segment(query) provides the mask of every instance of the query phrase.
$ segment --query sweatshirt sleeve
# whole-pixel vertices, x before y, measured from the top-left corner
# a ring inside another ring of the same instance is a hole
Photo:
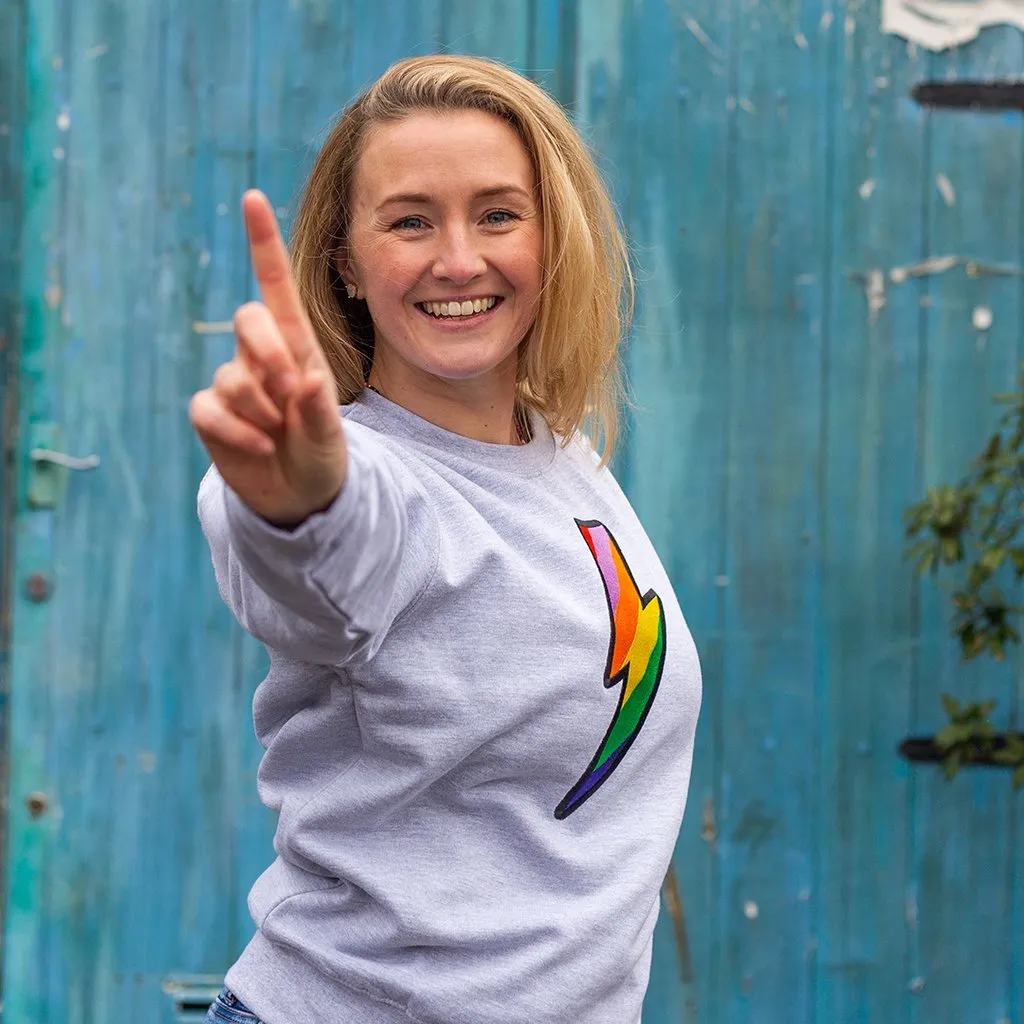
[[[425,587],[436,565],[438,546],[437,520],[416,480],[362,430],[346,427],[348,474],[342,491],[328,509],[312,516],[294,531],[279,530],[250,510],[211,467],[200,486],[198,502],[200,520],[211,551],[219,592],[244,629],[269,647],[302,661],[331,665],[365,661],[373,656],[393,622]]]

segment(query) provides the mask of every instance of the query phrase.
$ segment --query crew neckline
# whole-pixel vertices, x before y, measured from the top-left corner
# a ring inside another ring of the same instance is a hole
[[[547,423],[541,414],[531,408],[527,410],[530,428],[530,439],[526,444],[516,445],[487,442],[469,438],[436,425],[367,387],[345,411],[359,409],[370,415],[357,417],[357,422],[362,421],[388,435],[397,435],[448,453],[452,453],[471,461],[521,475],[539,475],[554,459],[556,441]]]

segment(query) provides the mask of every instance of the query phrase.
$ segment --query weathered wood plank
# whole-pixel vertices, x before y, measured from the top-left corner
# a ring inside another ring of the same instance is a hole
[[[917,497],[918,435],[916,421],[921,355],[921,315],[917,288],[892,286],[888,268],[917,262],[925,253],[919,189],[926,155],[926,116],[909,98],[910,87],[923,71],[923,61],[909,56],[904,42],[881,34],[877,7],[858,17],[858,6],[850,2],[836,9],[829,31],[835,64],[831,90],[835,117],[831,183],[831,240],[826,253],[827,318],[826,429],[823,508],[822,755],[816,908],[818,941],[816,1020],[860,1024],[871,1020],[908,1021],[910,1010],[906,910],[910,784],[895,747],[908,730],[916,631],[911,574],[903,559],[902,510]]]
[[[1006,966],[1020,922],[1013,914],[1011,890],[1014,852],[1010,824],[1015,800],[1003,773],[967,772],[950,787],[936,770],[918,769],[918,798],[912,820],[920,945],[920,1020],[1002,1020],[1012,1016]],[[959,268],[928,281],[923,467],[925,485],[957,479],[980,449],[997,417],[991,396],[1009,389],[1016,381],[1021,319],[1020,280],[983,273],[974,279]],[[929,249],[935,255],[958,255],[989,263],[1016,263],[1020,256],[1022,171],[1020,119],[937,111],[932,114],[931,160],[927,180]],[[933,585],[922,588],[920,675],[914,708],[915,732],[928,732],[943,722],[938,694],[948,690],[962,699],[1001,695],[1004,715],[1013,671],[983,659],[964,667],[949,632],[949,594]],[[932,59],[931,77],[993,77],[1021,71],[1021,43],[1017,31],[992,29],[962,51]],[[992,328],[981,332],[971,324],[976,308],[991,310]]]
[[[736,7],[734,70],[736,207],[726,237],[735,267],[726,340],[729,353],[726,536],[723,701],[728,717],[723,727],[720,830],[722,866],[721,899],[726,928],[722,979],[713,999],[716,1014],[735,1022],[805,1021],[811,1018],[814,938],[812,914],[816,846],[821,602],[820,535],[823,340],[823,291],[804,283],[820,276],[827,233],[826,144],[829,137],[828,48],[819,41],[821,20],[832,8],[820,2],[764,4],[743,0]]]
[[[529,58],[531,51],[531,9],[537,0],[495,0],[483,6],[474,0],[442,0],[442,44],[445,51],[480,55],[501,61],[529,74]]]
[[[17,362],[21,340],[19,278],[22,213],[22,151],[26,101],[25,32],[25,4],[20,0],[0,7],[0,448],[5,454],[14,443],[17,431]],[[9,712],[9,675],[8,670],[10,586],[9,560],[15,504],[13,490],[15,472],[13,462],[5,457],[0,467],[0,793],[7,795],[10,767]],[[7,823],[0,817],[0,879],[5,878],[9,849]],[[6,894],[0,889],[0,988],[3,983],[2,937],[5,932]]]
[[[49,607],[25,600],[23,584],[32,573],[51,574],[54,570],[53,516],[42,512],[28,522],[17,522],[11,571],[16,584],[11,611],[14,642],[10,673],[10,795],[7,815],[10,849],[8,869],[5,950],[5,1015],[12,1020],[41,1020],[48,1011],[48,963],[45,957],[45,917],[48,907],[48,872],[59,829],[58,814],[32,815],[25,802],[30,793],[45,793],[56,807],[48,730],[52,718],[51,665],[52,616]],[[28,102],[23,133],[24,146],[22,256],[18,286],[22,331],[18,386],[20,399],[19,436],[26,435],[29,422],[51,418],[54,399],[47,380],[55,365],[47,342],[62,333],[59,311],[47,302],[47,287],[61,284],[62,259],[58,244],[60,199],[67,165],[53,156],[61,138],[56,122],[57,103],[66,90],[66,75],[53,59],[63,53],[61,29],[67,5],[60,0],[30,6],[24,35]],[[26,461],[20,459],[19,506],[24,502]]]
[[[717,839],[714,834],[721,765],[721,590],[715,583],[722,570],[720,524],[723,513],[728,354],[722,338],[728,330],[728,292],[732,270],[725,238],[733,195],[731,184],[728,57],[733,39],[729,13],[716,3],[689,4],[684,12],[656,0],[632,5],[629,22],[620,23],[622,46],[619,102],[627,104],[628,136],[616,118],[612,153],[627,161],[627,225],[639,283],[636,324],[627,354],[627,370],[636,405],[632,435],[625,439],[629,494],[667,568],[701,654],[705,688],[687,815],[655,940],[655,956],[644,1018],[653,1022],[712,1020],[716,1012],[710,1002],[718,977],[722,919],[719,911]]]

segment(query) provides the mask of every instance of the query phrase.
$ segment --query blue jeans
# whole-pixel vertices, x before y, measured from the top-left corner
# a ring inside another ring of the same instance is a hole
[[[205,1024],[263,1024],[229,989],[225,987],[211,1006],[205,1019]]]

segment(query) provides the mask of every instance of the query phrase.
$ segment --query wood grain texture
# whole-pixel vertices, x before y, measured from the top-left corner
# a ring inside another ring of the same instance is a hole
[[[823,572],[819,724],[821,751],[819,787],[820,829],[815,897],[818,943],[815,1021],[907,1021],[911,1003],[908,941],[915,925],[907,920],[909,818],[914,780],[894,751],[908,729],[916,655],[915,591],[903,554],[902,510],[919,495],[917,407],[922,363],[922,316],[917,285],[893,286],[889,268],[915,263],[926,255],[920,195],[926,164],[926,115],[909,98],[910,85],[924,72],[924,60],[909,58],[903,41],[881,35],[878,21],[858,16],[847,31],[853,4],[836,7],[827,33],[834,68],[829,83],[833,114],[826,314],[825,433],[822,500]],[[885,305],[873,311],[868,297],[882,287]]]
[[[6,456],[17,446],[17,388],[15,383],[20,343],[20,244],[22,217],[22,133],[25,121],[25,4],[21,2],[0,6],[0,449],[4,456],[0,469],[0,794],[9,793],[10,736],[8,655],[10,638],[9,619],[11,573],[9,567],[15,500],[13,486],[15,477],[12,459]],[[3,897],[9,849],[6,821],[0,815],[0,950],[5,932],[6,902]],[[0,986],[2,992],[3,955],[0,951]]]
[[[1007,959],[1020,924],[1012,903],[1012,866],[1019,857],[1010,825],[1018,797],[1011,793],[1002,773],[964,773],[951,788],[935,771],[920,774],[911,826],[915,837],[913,879],[917,895],[920,960],[919,1019],[1012,1020]],[[922,381],[924,391],[922,465],[925,485],[956,479],[982,447],[998,415],[991,396],[1011,389],[1017,379],[1022,279],[1014,276],[968,275],[959,269],[931,278],[926,287],[927,354]],[[1022,176],[1020,120],[936,111],[931,116],[930,164],[925,181],[928,247],[932,254],[960,254],[987,264],[1017,264],[1020,251]],[[922,589],[920,668],[914,710],[914,732],[926,732],[941,721],[940,692],[948,691],[963,699],[1000,695],[1003,715],[1007,710],[1012,669],[984,659],[963,666],[956,643],[948,636],[949,596],[933,585]],[[1019,72],[1024,55],[1019,32],[995,29],[959,53],[932,58],[931,78],[979,78]],[[992,329],[980,333],[971,322],[978,306],[992,310]]]

